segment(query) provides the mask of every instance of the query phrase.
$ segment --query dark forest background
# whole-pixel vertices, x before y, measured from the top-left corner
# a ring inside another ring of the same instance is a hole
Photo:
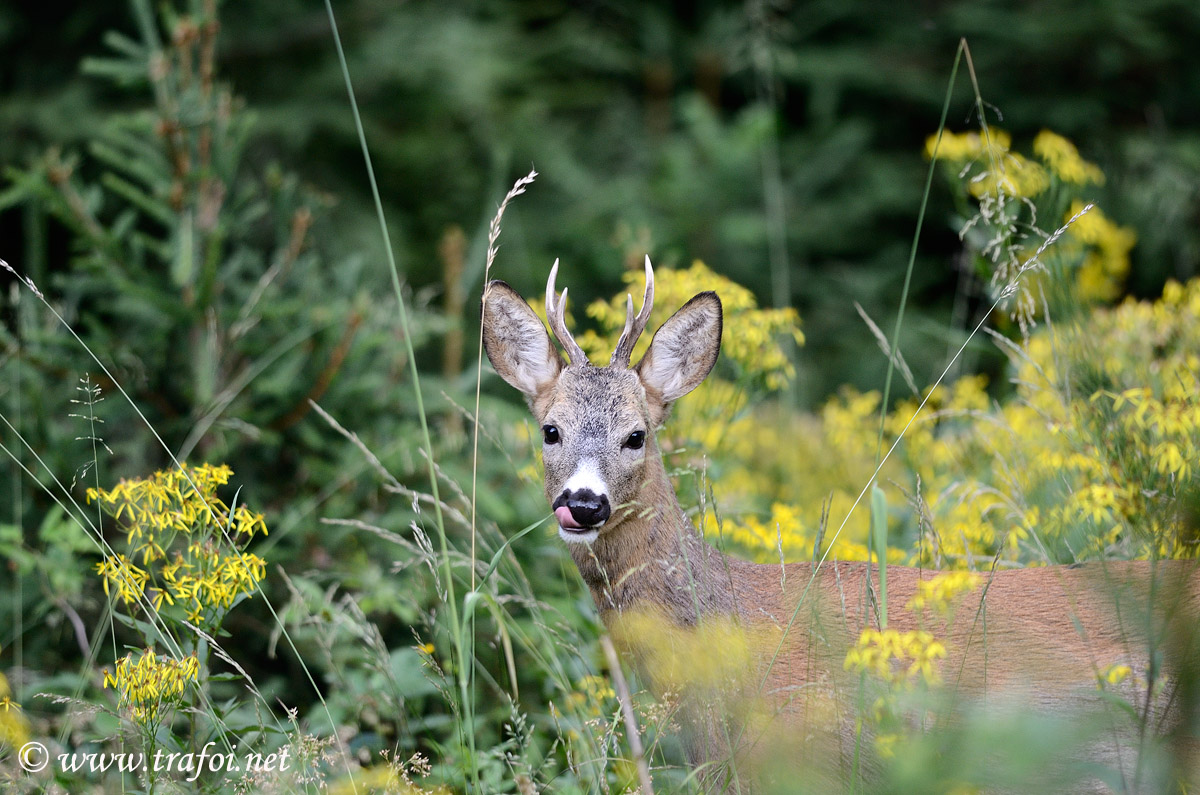
[[[1195,275],[1200,255],[1198,215],[1200,91],[1200,11],[1190,2],[941,2],[559,3],[538,0],[498,3],[345,2],[336,5],[401,267],[414,289],[441,285],[443,266],[437,250],[451,228],[465,229],[470,246],[465,281],[474,302],[482,282],[482,235],[496,203],[513,179],[535,165],[543,177],[511,219],[499,275],[534,294],[552,259],[561,256],[581,301],[613,293],[628,250],[647,245],[667,265],[698,258],[753,289],[763,303],[797,305],[809,335],[799,386],[804,402],[816,402],[841,383],[876,386],[882,374],[860,367],[861,351],[874,343],[845,298],[851,294],[880,322],[895,310],[924,180],[923,143],[934,130],[958,39],[967,38],[992,120],[1026,143],[1042,127],[1070,138],[1109,175],[1101,206],[1139,234],[1128,290],[1137,296],[1155,295],[1165,279]],[[380,256],[360,151],[322,4],[286,2],[226,4],[220,12],[219,73],[253,115],[247,161],[283,164],[331,202],[321,247]],[[133,30],[125,5],[48,3],[8,4],[0,13],[1,162],[18,167],[50,146],[81,150],[110,113],[142,98],[87,73],[86,60],[105,53],[105,33]],[[951,300],[960,289],[946,191],[936,189],[916,272],[914,298],[927,320],[909,325],[911,356],[940,348],[915,342],[948,334]],[[35,274],[68,272],[71,249],[53,223],[38,220],[36,207],[17,206],[0,215],[8,256]],[[961,76],[947,123],[955,131],[976,125],[969,83]],[[777,163],[783,229],[764,211]],[[772,284],[772,236],[786,256],[787,280]],[[362,278],[384,280],[382,269],[371,267]]]

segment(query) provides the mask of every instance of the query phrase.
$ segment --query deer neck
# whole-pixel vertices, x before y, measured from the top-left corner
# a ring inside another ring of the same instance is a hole
[[[699,617],[732,616],[736,612],[727,559],[704,541],[683,512],[668,478],[660,455],[647,455],[646,476],[635,503],[624,510],[617,524],[607,529],[590,545],[571,545],[570,551],[606,623],[623,613],[631,611],[648,611],[661,614],[679,626],[692,626]]]

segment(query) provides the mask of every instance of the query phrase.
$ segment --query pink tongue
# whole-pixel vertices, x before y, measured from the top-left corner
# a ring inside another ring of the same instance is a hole
[[[582,526],[575,520],[567,506],[559,506],[554,512],[556,518],[561,527],[572,529],[582,529]]]

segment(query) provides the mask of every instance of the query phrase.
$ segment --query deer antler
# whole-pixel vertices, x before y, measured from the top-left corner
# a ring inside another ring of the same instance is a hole
[[[555,285],[556,277],[559,261],[556,259],[552,267],[547,284],[545,303],[547,318],[552,332],[555,338],[567,353],[571,364],[590,364],[589,360],[566,327],[565,320],[565,309],[567,298],[567,289],[562,290],[561,299],[557,296]]]
[[[609,364],[628,367],[634,346],[648,322],[653,304],[654,292],[654,279],[650,259],[647,254],[645,262],[646,283],[641,311],[634,317],[632,296],[627,293],[627,315],[624,329],[619,339]]]

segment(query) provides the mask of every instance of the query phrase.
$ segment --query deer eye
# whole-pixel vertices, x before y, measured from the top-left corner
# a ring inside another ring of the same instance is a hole
[[[560,434],[558,428],[553,425],[546,425],[542,427],[544,443],[550,445],[557,444],[560,440]]]
[[[645,440],[645,432],[640,430],[632,433],[625,442],[623,446],[629,449],[637,450],[643,447]]]

